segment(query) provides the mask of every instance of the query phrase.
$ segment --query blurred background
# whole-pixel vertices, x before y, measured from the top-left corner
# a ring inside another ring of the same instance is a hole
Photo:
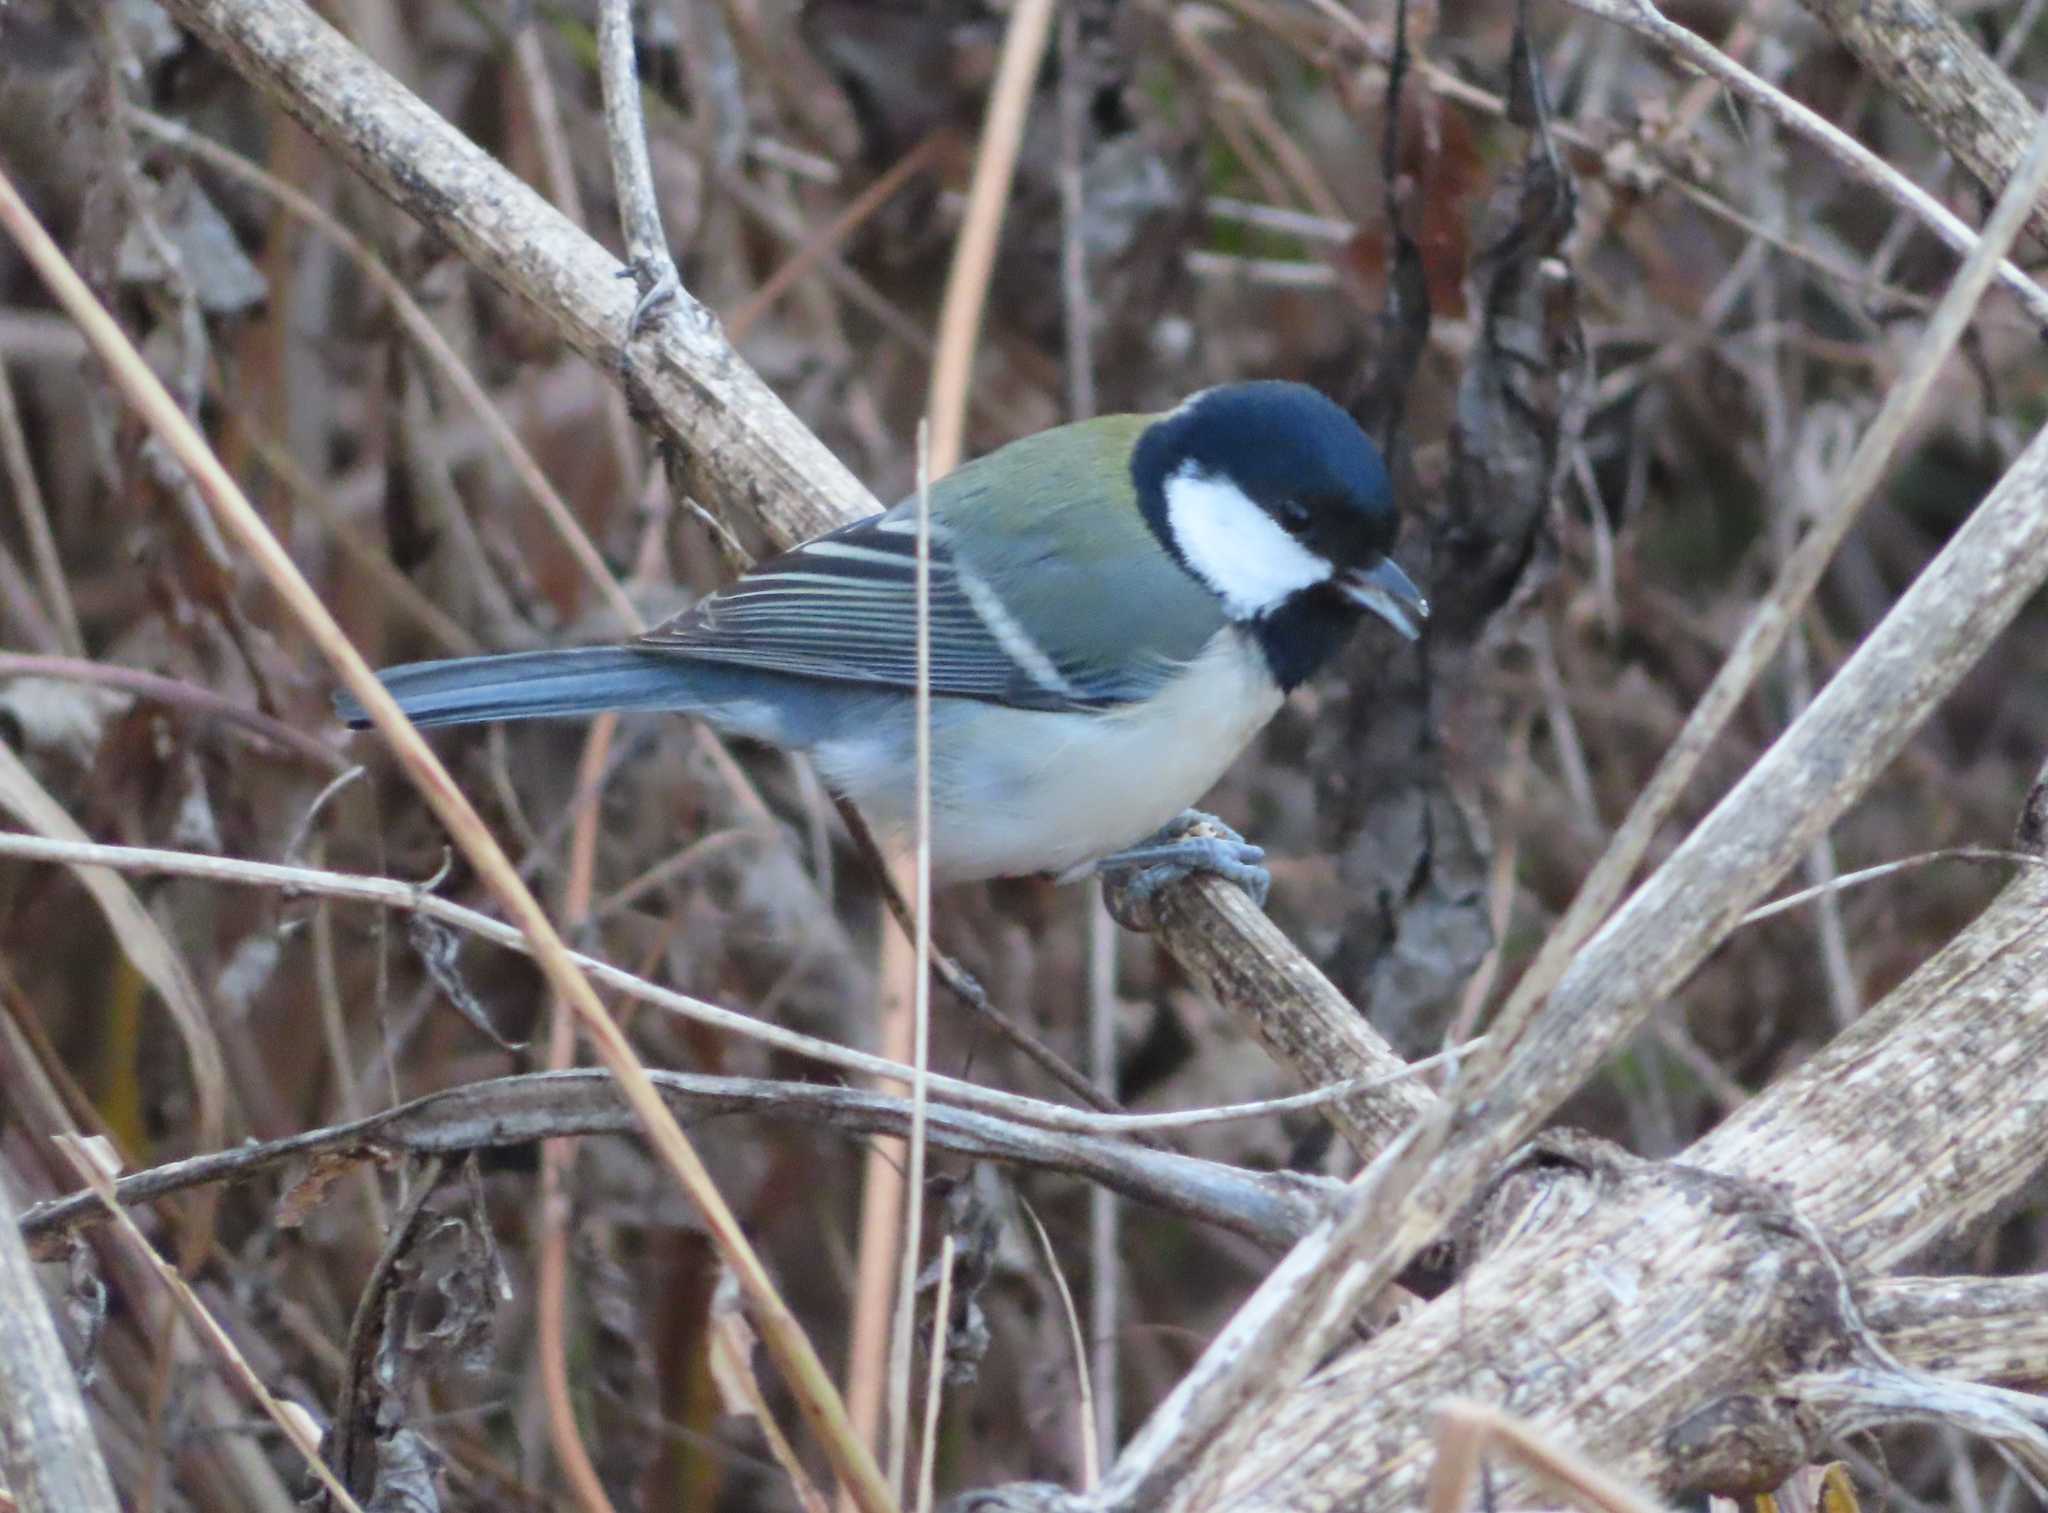
[[[1424,3],[1407,13],[1412,62],[1388,153],[1392,9],[1332,0],[1074,0],[1030,113],[969,398],[971,452],[1095,410],[1156,410],[1211,382],[1274,375],[1318,384],[1387,436],[1409,524],[1401,558],[1459,613],[1422,655],[1371,635],[1285,709],[1211,803],[1273,855],[1272,916],[1407,1055],[1480,1027],[1597,855],[1836,476],[1954,266],[1932,237],[1754,112],[1607,23],[1548,4],[1527,19],[1576,213],[1526,265],[1551,282],[1529,367],[1556,400],[1540,489],[1500,495],[1483,464],[1514,432],[1459,392],[1503,362],[1485,316],[1533,135],[1505,118],[1515,6]],[[443,368],[410,337],[368,260],[397,278],[498,405],[650,620],[716,585],[760,542],[714,498],[677,506],[610,382],[351,175],[145,0],[16,0],[0,13],[0,160],[189,408],[373,663],[616,637],[621,629]],[[338,729],[325,668],[116,399],[11,247],[0,247],[0,734],[93,838],[430,880],[450,899],[489,904],[377,742]],[[910,490],[940,297],[1008,7],[985,0],[653,0],[638,20],[654,170],[682,276],[773,388],[887,502]],[[627,719],[602,771],[584,947],[682,991],[848,1044],[874,1043],[877,894],[812,776],[771,751],[716,748],[683,720]],[[134,884],[195,980],[226,1060],[229,1136],[270,1139],[541,1062],[549,1004],[529,964],[362,908],[184,880]],[[704,1358],[715,1259],[681,1196],[630,1141],[586,1140],[576,1157],[569,1336],[578,1415],[614,1505],[701,1511],[795,1506],[754,1425],[723,1415]],[[1878,999],[1973,915],[2004,874],[1953,861],[1861,886],[1740,931],[1564,1115],[1649,1157],[1672,1154]],[[193,1079],[174,1024],[71,875],[0,863],[0,1165],[20,1202],[73,1186],[45,1145],[54,1105],[144,1167],[197,1150]],[[1784,655],[1720,743],[1662,843],[1666,850],[1832,674],[2048,413],[2036,332],[1996,290]],[[410,1422],[445,1460],[442,1507],[560,1506],[532,1354],[537,1158],[497,1152],[425,1261]],[[585,6],[333,0],[324,14],[485,148],[618,246]],[[1810,861],[1806,882],[1944,846],[2005,844],[2048,739],[2048,607],[2036,602]],[[331,1404],[349,1324],[396,1190],[392,1174],[346,1178],[293,1229],[276,1221],[276,1182],[228,1191],[197,1284],[274,1386]],[[118,1289],[97,1333],[95,1389],[117,1479],[137,1507],[256,1508],[301,1473],[190,1350],[164,1355],[156,1295]],[[948,1393],[939,1487],[1076,1475],[1068,1325],[1028,1229],[1007,1209],[981,1299],[991,1336],[973,1379]],[[756,1118],[719,1118],[692,1134],[829,1361],[843,1362],[859,1222],[861,1146]],[[1269,1261],[1246,1241],[1126,1206],[1117,1401],[1128,1426],[1164,1395]],[[1115,939],[1119,1098],[1135,1108],[1191,1107],[1297,1090],[1144,936]],[[1054,1048],[1084,1059],[1087,893],[1026,880],[941,895],[936,940]],[[1700,1],[1670,13],[1857,136],[1975,225],[1982,195],[1804,11]],[[435,742],[547,900],[565,897],[584,729],[565,724],[450,733]],[[1851,1448],[1891,1507],[1968,1507],[2004,1473],[1933,1431]],[[1305,1114],[1176,1134],[1175,1147],[1248,1166],[1344,1170],[1318,1119]],[[810,1078],[817,1069],[643,1010],[627,1023],[650,1065]],[[937,995],[936,1068],[1045,1096],[1046,1082]],[[1001,1196],[1027,1199],[1084,1294],[1087,1193],[1073,1180],[1024,1176]],[[2033,96],[2037,0],[1954,11]],[[1979,1272],[2048,1263],[2043,1194],[1953,1260]],[[180,131],[239,155],[346,230],[347,242]],[[175,680],[145,689],[22,658],[87,659]],[[471,1294],[486,1231],[511,1284],[495,1308]],[[1401,207],[1428,308],[1400,280],[1388,206]],[[1083,386],[1068,341],[1078,296],[1090,333]],[[1062,283],[1067,239],[1083,249],[1084,286]],[[273,722],[222,720],[200,690]],[[1080,218],[1062,213],[1062,173],[1079,175]]]

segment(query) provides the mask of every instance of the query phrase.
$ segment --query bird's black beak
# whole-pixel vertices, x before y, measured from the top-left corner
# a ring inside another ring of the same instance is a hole
[[[1338,580],[1339,589],[1352,601],[1380,616],[1407,640],[1419,638],[1422,623],[1430,616],[1428,602],[1416,585],[1392,559],[1381,557],[1368,567],[1345,574]]]

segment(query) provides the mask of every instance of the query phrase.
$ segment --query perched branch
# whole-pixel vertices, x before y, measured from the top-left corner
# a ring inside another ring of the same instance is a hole
[[[1172,955],[1228,1011],[1254,1030],[1270,1054],[1311,1086],[1335,1080],[1366,1079],[1368,1085],[1327,1105],[1324,1111],[1363,1163],[1375,1158],[1436,1099],[1413,1079],[1384,1080],[1408,1069],[1365,1018],[1236,886],[1212,877],[1198,877],[1156,896],[1139,922],[1154,932]],[[1113,913],[1129,914],[1123,889],[1112,882],[1107,892]]]

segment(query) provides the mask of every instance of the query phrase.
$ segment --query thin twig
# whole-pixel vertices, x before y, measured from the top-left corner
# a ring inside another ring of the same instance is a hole
[[[1083,1338],[1077,1309],[1050,1238],[1032,1206],[1024,1202],[1023,1210],[1031,1223],[1040,1253],[1060,1299],[1063,1319],[1067,1326],[1076,1377],[1078,1407],[1076,1427],[1081,1447],[1081,1481],[1083,1490],[1093,1490],[1101,1478],[1101,1447],[1097,1437],[1093,1387],[1089,1369],[1089,1355]]]
[[[0,856],[142,874],[177,875],[219,883],[275,889],[283,894],[318,894],[424,916],[509,949],[531,955],[532,945],[511,926],[401,880],[257,862],[208,854],[121,846],[0,832]],[[1330,1084],[1303,1093],[1237,1104],[1146,1114],[1113,1114],[1070,1108],[932,1073],[930,1093],[964,1109],[979,1109],[1046,1130],[1094,1134],[1121,1134],[1189,1128],[1300,1111],[1405,1084],[1421,1073],[1452,1063],[1485,1040],[1483,1035],[1461,1046],[1386,1072]],[[915,1073],[908,1063],[847,1048],[739,1014],[663,987],[596,958],[571,951],[569,959],[606,988],[679,1017],[865,1078],[908,1085]],[[1412,1110],[1415,1101],[1405,1093],[1399,1106]]]
[[[340,772],[352,765],[345,752],[269,715],[235,702],[207,687],[136,668],[69,657],[46,656],[0,651],[0,678],[43,678],[108,687],[200,717],[237,726],[262,740],[328,772]]]
[[[2021,851],[1979,847],[1957,847],[1940,849],[1890,861],[1844,874],[1838,874],[1752,909],[1743,915],[1738,926],[1746,927],[1801,906],[1870,882],[1942,862],[1963,861],[2040,867],[2048,864],[2042,857]]]
[[[120,1179],[116,1190],[123,1203],[141,1204],[213,1184],[247,1182],[265,1173],[351,1158],[458,1155],[570,1136],[639,1136],[642,1128],[609,1073],[596,1068],[505,1077],[449,1088],[344,1125],[330,1126],[167,1163]],[[1104,1183],[1137,1202],[1239,1234],[1263,1247],[1284,1247],[1306,1232],[1343,1190],[1334,1180],[1295,1173],[1253,1171],[1095,1136],[1037,1129],[1010,1119],[935,1104],[927,1111],[931,1141],[967,1156]],[[794,1122],[854,1136],[900,1135],[909,1128],[909,1103],[902,1098],[820,1083],[659,1072],[652,1074],[663,1098],[685,1117],[702,1124],[744,1116]],[[44,1255],[61,1239],[107,1217],[97,1198],[89,1190],[34,1205],[22,1216],[22,1232]]]

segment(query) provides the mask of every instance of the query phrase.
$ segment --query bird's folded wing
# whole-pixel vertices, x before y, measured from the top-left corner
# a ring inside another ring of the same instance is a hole
[[[900,508],[850,525],[761,564],[752,573],[642,637],[641,644],[708,661],[823,679],[907,689],[916,687],[916,518]],[[1108,672],[1056,657],[1016,618],[982,576],[956,560],[946,526],[933,526],[929,584],[930,687],[935,695],[974,698],[1025,708],[1064,709],[1108,706],[1143,698],[1161,684],[1172,668],[1144,661]]]

